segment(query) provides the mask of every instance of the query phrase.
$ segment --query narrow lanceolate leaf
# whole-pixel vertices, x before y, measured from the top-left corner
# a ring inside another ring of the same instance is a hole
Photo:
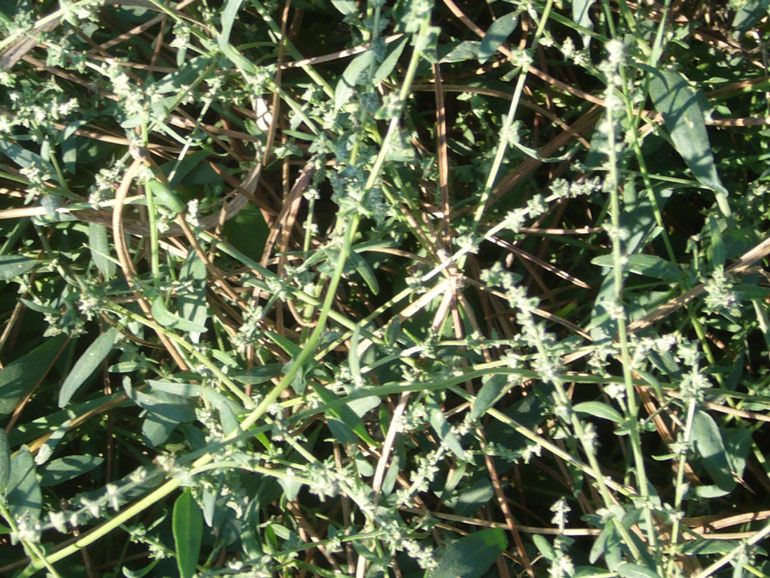
[[[518,21],[518,17],[515,11],[502,16],[493,22],[488,29],[482,41],[478,51],[477,58],[480,63],[484,62],[495,53],[498,47],[504,42],[517,26]]]
[[[507,392],[516,384],[508,375],[497,374],[490,377],[482,386],[474,400],[470,415],[471,419],[477,419],[482,416]]]
[[[11,413],[22,398],[31,392],[46,375],[61,352],[66,339],[63,335],[50,339],[26,355],[10,363],[0,371],[0,417]]]
[[[441,408],[434,402],[427,403],[429,420],[431,426],[442,441],[459,459],[467,461],[467,456],[462,446],[458,437],[447,420]]]
[[[10,451],[10,446],[4,430],[0,427],[0,495],[4,494],[9,480],[11,464]]]
[[[40,484],[42,487],[60,484],[75,478],[88,472],[96,468],[102,464],[104,460],[102,457],[87,455],[74,455],[66,456],[52,460],[43,470],[40,480]]]
[[[631,563],[622,563],[617,569],[617,575],[623,578],[658,578],[658,574],[655,572],[645,567]]]
[[[357,11],[357,7],[354,0],[331,0],[332,5],[341,13],[346,16],[356,12]]]
[[[335,110],[339,110],[350,98],[353,94],[356,86],[366,70],[371,66],[374,61],[374,53],[371,49],[357,56],[349,63],[337,84],[335,91]]]
[[[700,183],[715,192],[718,205],[724,215],[728,216],[730,211],[727,199],[728,192],[722,183],[717,172],[706,129],[703,113],[697,101],[695,92],[681,74],[668,70],[649,69],[652,77],[649,87],[651,96],[656,110],[661,114],[676,149]]]
[[[157,297],[153,300],[151,309],[154,319],[159,323],[169,329],[179,330],[185,332],[203,333],[207,331],[206,325],[187,320],[174,313],[170,312],[166,307],[161,297]]]
[[[508,546],[504,531],[500,529],[486,529],[466,536],[452,543],[438,553],[438,565],[428,574],[428,578],[478,578],[484,575],[498,557]]]
[[[118,333],[117,329],[111,327],[104,333],[94,340],[94,341],[77,361],[62,385],[60,390],[58,402],[60,409],[67,405],[72,397],[84,382],[89,378],[111,351],[115,343]]]
[[[177,300],[177,306],[180,317],[193,324],[204,327],[208,316],[208,311],[206,297],[206,270],[205,265],[195,253],[191,253],[181,268],[179,278],[186,288],[184,292],[180,290]],[[189,339],[195,343],[199,343],[201,332],[190,331]]]
[[[404,37],[401,41],[400,40],[378,67],[372,80],[373,86],[377,86],[389,76],[395,67],[408,41],[408,37]]]
[[[105,279],[109,280],[114,276],[116,268],[115,262],[109,259],[110,249],[106,226],[94,223],[89,223],[89,247],[92,260]]]
[[[694,439],[696,448],[702,459],[702,464],[720,490],[729,491],[735,487],[737,481],[733,478],[730,468],[725,446],[719,429],[713,418],[708,414],[702,411],[697,411],[693,422],[692,439]]]
[[[596,401],[590,401],[577,404],[573,406],[573,410],[578,413],[588,414],[602,419],[606,419],[618,423],[622,423],[624,420],[621,414],[617,410],[605,403]]]
[[[4,255],[0,257],[0,281],[6,281],[30,271],[39,263],[37,260],[17,255]]]
[[[658,256],[645,254],[636,254],[628,257],[625,267],[630,271],[637,274],[668,281],[676,282],[682,280],[684,276],[683,272],[677,264]],[[612,255],[602,255],[592,259],[591,263],[596,265],[609,267],[613,267],[613,260]]]
[[[36,477],[34,460],[28,448],[24,446],[15,453],[10,462],[10,475],[7,483],[6,494],[6,501],[10,510],[17,522],[23,520],[32,526],[39,520],[42,508],[42,494]]]
[[[590,9],[595,0],[572,0],[572,12],[573,20],[579,25],[589,30],[593,29],[593,24],[590,18]],[[583,35],[583,45],[587,48],[590,42],[590,35]]]
[[[189,487],[179,497],[174,504],[173,513],[173,532],[175,543],[176,559],[181,578],[191,578],[195,576],[203,534],[203,517],[199,507],[193,498]]]

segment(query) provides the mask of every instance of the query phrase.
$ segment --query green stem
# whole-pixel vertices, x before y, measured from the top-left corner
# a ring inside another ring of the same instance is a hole
[[[7,507],[4,498],[0,497],[0,514],[7,522],[12,534],[18,536],[21,543],[30,558],[41,565],[41,567],[45,567],[54,578],[61,578],[60,574],[55,570],[51,564],[52,560],[46,557],[46,555],[38,546],[35,542],[22,538],[19,534],[18,527],[14,517]]]

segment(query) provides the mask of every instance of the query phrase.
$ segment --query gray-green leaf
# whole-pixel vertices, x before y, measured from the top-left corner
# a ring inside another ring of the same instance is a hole
[[[32,525],[39,520],[42,507],[42,494],[36,477],[34,461],[28,448],[24,446],[15,453],[11,460],[10,474],[7,485],[6,501],[10,510],[17,522],[23,519],[28,524]]]
[[[56,485],[68,481],[86,473],[96,468],[102,464],[104,459],[98,456],[84,455],[71,455],[52,460],[44,469],[41,476],[40,483],[41,487]]]
[[[374,61],[374,50],[368,50],[357,56],[349,63],[338,82],[335,91],[334,97],[336,110],[340,109],[350,98],[353,94],[355,88],[364,72]]]
[[[60,390],[58,403],[60,408],[64,408],[70,400],[84,382],[88,379],[104,360],[112,349],[115,343],[118,333],[117,329],[110,327],[107,331],[95,339],[94,341],[77,361],[62,385]]]
[[[658,256],[646,254],[636,254],[628,257],[625,268],[630,271],[637,274],[673,282],[679,281],[683,278],[683,274],[680,268],[677,264],[662,258]],[[613,267],[613,260],[611,255],[602,255],[592,259],[591,263],[600,266]]]
[[[47,341],[22,357],[10,363],[0,371],[0,416],[7,415],[13,411],[21,398],[30,393],[44,377],[60,354],[66,338],[62,336],[58,336]]]
[[[177,499],[174,505],[172,522],[177,564],[181,578],[191,578],[195,576],[203,534],[203,518],[200,508],[193,498],[189,487]]]
[[[695,442],[695,446],[702,459],[702,464],[721,491],[730,491],[735,487],[736,481],[732,475],[727,457],[724,443],[717,424],[710,415],[702,411],[697,411],[694,417],[692,435]]]
[[[695,176],[699,183],[715,192],[718,206],[725,216],[731,215],[727,199],[728,191],[723,185],[717,172],[706,129],[703,113],[698,103],[695,92],[681,74],[668,70],[650,69],[651,79],[649,89],[655,108],[663,117],[675,147]]]
[[[603,419],[609,420],[618,423],[623,423],[624,420],[622,416],[617,410],[605,403],[596,401],[590,401],[577,404],[573,406],[573,410],[578,413],[582,413]]]
[[[457,436],[449,423],[440,407],[434,402],[427,403],[429,419],[431,426],[442,441],[459,459],[467,461],[467,456]]]
[[[517,26],[518,21],[518,17],[515,12],[511,12],[500,17],[491,24],[482,40],[478,50],[477,58],[480,63],[484,63],[488,58],[492,56],[500,45],[504,42]]]
[[[9,480],[11,464],[10,451],[10,446],[4,430],[0,427],[0,495],[4,494]]]
[[[509,375],[497,374],[492,376],[485,382],[484,382],[475,399],[472,407],[470,417],[475,420],[482,416],[504,395],[516,384]]]
[[[104,225],[93,223],[89,223],[89,248],[93,262],[102,274],[105,279],[109,280],[115,275],[116,265],[108,256],[110,253],[110,246],[108,241],[107,230]]]
[[[190,321],[179,316],[169,311],[166,307],[161,297],[157,297],[153,300],[151,309],[154,319],[159,323],[170,329],[175,329],[187,332],[203,333],[207,331],[205,325]]]
[[[30,271],[40,263],[37,260],[17,255],[2,255],[0,258],[0,281],[6,281]]]

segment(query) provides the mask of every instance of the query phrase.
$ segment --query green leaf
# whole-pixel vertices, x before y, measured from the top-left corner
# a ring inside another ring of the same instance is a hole
[[[236,415],[238,408],[234,402],[227,397],[223,395],[211,388],[206,387],[203,391],[203,397],[208,402],[218,411],[220,420],[224,433],[228,435],[238,430],[240,425]]]
[[[338,82],[335,89],[334,102],[335,110],[339,110],[350,98],[353,95],[355,87],[358,83],[364,72],[374,61],[374,50],[369,50],[357,56],[349,63]]]
[[[107,281],[115,276],[116,266],[114,261],[109,258],[110,252],[110,245],[108,239],[107,228],[103,225],[95,223],[89,223],[89,239],[88,244],[92,260]]]
[[[155,86],[155,92],[159,94],[163,94],[171,92],[175,92],[194,83],[199,76],[211,62],[211,57],[207,55],[202,55],[197,57],[190,59],[184,64],[159,80]]]
[[[679,553],[688,556],[697,555],[720,554],[726,554],[741,544],[739,540],[724,540],[706,539],[697,537],[683,543],[678,546]]]
[[[615,409],[606,403],[595,401],[590,401],[577,404],[573,406],[573,410],[578,413],[582,413],[594,416],[599,418],[621,423],[625,421],[620,413]]]
[[[148,192],[153,195],[155,201],[159,204],[169,209],[175,215],[185,210],[186,204],[181,200],[177,196],[166,184],[158,180],[149,180],[145,185]]]
[[[0,258],[0,281],[6,281],[30,271],[36,267],[40,262],[36,260],[22,256],[16,255],[2,255]]]
[[[207,331],[206,326],[198,323],[192,322],[177,315],[169,311],[164,304],[162,297],[158,296],[153,300],[151,309],[154,319],[160,324],[169,329],[173,329],[188,332],[203,333]]]
[[[610,535],[614,533],[615,527],[613,523],[604,524],[604,527],[596,540],[595,540],[589,553],[589,562],[594,565],[601,557],[604,553]]]
[[[45,376],[62,351],[66,340],[66,336],[58,336],[48,340],[22,357],[10,363],[0,371],[0,417],[11,413],[16,407],[20,399],[30,393]]]
[[[719,429],[713,418],[708,413],[698,410],[694,417],[692,435],[696,449],[702,458],[701,462],[720,490],[729,492],[734,488],[737,482],[733,477],[726,454],[725,446]]]
[[[749,453],[753,442],[751,429],[728,428],[730,429],[719,429],[725,446],[727,459],[731,470],[736,476],[742,476],[746,466]]]
[[[359,438],[367,443],[376,447],[381,446],[368,433],[362,419],[353,411],[349,405],[342,405],[328,410],[328,413],[338,419],[353,431]],[[308,381],[315,392],[326,405],[340,399],[337,395],[322,385],[313,380]]]
[[[348,353],[348,362],[353,379],[355,384],[361,384],[362,380],[358,348],[360,341],[360,324],[356,324],[351,335],[350,341],[350,345]]]
[[[180,269],[179,280],[186,289],[179,291],[177,302],[177,310],[181,318],[192,324],[204,327],[208,316],[208,310],[206,298],[206,267],[197,254],[191,251],[189,256]],[[188,336],[192,342],[198,343],[202,333],[191,331]]]
[[[10,447],[7,436],[6,435],[4,429],[0,428],[0,495],[4,495],[9,479],[11,466]]]
[[[341,13],[346,16],[357,12],[357,7],[354,0],[331,0],[332,5]]]
[[[227,0],[224,9],[222,10],[221,17],[222,31],[218,38],[218,43],[221,48],[223,44],[229,44],[229,40],[235,18],[238,12],[243,0]]]
[[[463,516],[470,516],[492,499],[494,495],[494,489],[490,481],[482,478],[469,487],[468,489],[460,493],[453,509],[455,514]]]
[[[59,393],[58,406],[62,408],[67,405],[72,397],[84,382],[88,379],[104,360],[112,350],[118,335],[118,330],[111,326],[108,330],[97,338],[92,343],[78,360],[61,386]]]
[[[637,274],[673,282],[677,282],[683,279],[683,273],[678,265],[658,256],[645,254],[636,254],[628,257],[625,268],[630,271]],[[613,267],[613,262],[612,255],[601,255],[591,260],[592,264],[607,267]]]
[[[733,37],[739,39],[748,32],[750,28],[766,15],[770,6],[770,0],[748,0],[737,10],[732,23]]]
[[[481,41],[464,41],[449,45],[449,49],[445,54],[441,55],[439,62],[444,63],[454,63],[478,59],[479,55],[479,50],[481,45]],[[446,50],[446,45],[442,45],[439,50],[443,49]]]
[[[142,425],[141,432],[146,442],[152,447],[158,447],[167,441],[179,424],[156,413],[147,413],[142,421]]]
[[[674,71],[646,68],[652,74],[649,89],[655,108],[663,117],[676,150],[683,158],[699,182],[716,193],[717,204],[724,215],[729,216],[730,210],[727,198],[728,192],[723,185],[717,172],[705,125],[704,117],[695,93],[682,75]]]
[[[518,23],[518,16],[514,11],[500,17],[491,24],[482,40],[478,50],[477,59],[482,64],[492,56],[498,48],[508,37],[516,27]]]
[[[127,393],[132,400],[140,407],[148,411],[159,415],[171,421],[178,423],[193,422],[196,418],[194,401],[189,398],[169,393],[162,391],[152,390],[148,393],[136,390],[133,390]]]
[[[572,0],[572,17],[575,23],[582,27],[590,30],[593,29],[593,24],[590,18],[590,9],[595,0]],[[584,47],[588,48],[591,36],[587,35],[583,35],[583,43]]]
[[[289,339],[284,336],[274,332],[266,331],[265,334],[288,354],[289,354],[292,359],[297,357],[301,351],[301,347]]]
[[[618,576],[625,578],[659,578],[657,573],[643,566],[631,563],[624,562],[618,566],[617,571]]]
[[[25,519],[27,523],[33,524],[39,520],[42,507],[42,493],[36,476],[34,461],[30,452],[25,445],[12,456],[10,467],[10,474],[7,485],[6,500],[10,510],[17,522],[21,519]]]
[[[373,295],[379,295],[379,285],[374,271],[366,260],[355,252],[351,252],[349,258],[351,263],[359,274],[363,279],[369,288]]]
[[[43,487],[56,485],[71,480],[96,468],[102,464],[104,459],[98,456],[84,455],[71,455],[52,460],[43,470],[39,484]]]
[[[395,67],[408,41],[408,37],[405,37],[399,41],[379,66],[376,71],[373,78],[373,86],[377,86],[389,76]]]
[[[505,532],[501,529],[496,528],[484,530],[470,534],[450,544],[437,552],[438,562],[437,566],[428,573],[428,578],[479,578],[485,574],[495,561],[508,546]]]
[[[143,578],[149,574],[159,563],[163,561],[162,557],[150,562],[146,567],[136,570],[132,570],[124,566],[121,571],[125,578]]]
[[[538,534],[534,534],[532,537],[535,545],[544,558],[549,561],[553,561],[555,557],[555,553],[551,544],[543,535]]]
[[[32,166],[50,168],[49,163],[45,162],[41,156],[5,139],[0,139],[0,152],[6,156],[18,165],[24,168]]]
[[[474,420],[479,418],[485,414],[504,395],[513,387],[517,384],[512,380],[510,376],[501,374],[495,374],[484,382],[475,399],[470,414],[470,418]]]
[[[269,234],[269,228],[259,208],[249,204],[240,210],[237,215],[227,221],[223,228],[223,238],[237,250],[254,260],[259,261],[264,250],[265,243]]]
[[[255,367],[250,369],[237,372],[232,374],[232,378],[243,384],[252,385],[266,382],[275,377],[281,375],[284,369],[285,365],[280,363],[274,363]]]
[[[191,491],[188,487],[177,499],[174,505],[172,522],[177,564],[181,578],[191,578],[195,576],[203,534],[203,518],[200,508],[193,498]]]
[[[440,407],[433,401],[427,401],[426,405],[428,409],[428,415],[431,426],[438,436],[457,457],[466,462],[468,458],[460,442],[460,440],[454,432]]]

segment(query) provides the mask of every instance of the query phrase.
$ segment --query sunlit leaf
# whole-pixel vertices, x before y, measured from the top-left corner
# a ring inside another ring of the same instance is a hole
[[[103,463],[104,459],[98,456],[86,455],[72,455],[54,459],[43,468],[39,484],[43,487],[56,485],[68,481],[93,470]]]
[[[498,18],[489,26],[478,50],[477,58],[480,63],[483,63],[489,59],[514,30],[518,23],[518,15],[513,11]]]
[[[203,518],[200,508],[193,498],[189,487],[178,497],[174,504],[172,521],[177,565],[181,578],[191,578],[195,576],[203,535]]]
[[[61,408],[67,405],[72,397],[78,390],[83,383],[88,379],[104,360],[112,350],[119,333],[114,327],[110,328],[94,340],[74,365],[72,369],[62,385],[59,392],[58,405]]]
[[[30,271],[40,264],[38,260],[16,255],[2,255],[0,258],[0,281],[5,281],[24,274]]]
[[[35,463],[27,446],[23,446],[11,457],[10,474],[6,487],[6,501],[10,510],[17,522],[22,519],[32,525],[39,520],[42,508],[42,494],[35,471]]]
[[[649,86],[650,94],[656,109],[662,116],[675,147],[699,182],[715,192],[718,206],[725,216],[731,215],[727,198],[728,192],[719,178],[705,125],[704,115],[699,105],[696,94],[682,74],[669,70],[647,68],[652,77]]]

